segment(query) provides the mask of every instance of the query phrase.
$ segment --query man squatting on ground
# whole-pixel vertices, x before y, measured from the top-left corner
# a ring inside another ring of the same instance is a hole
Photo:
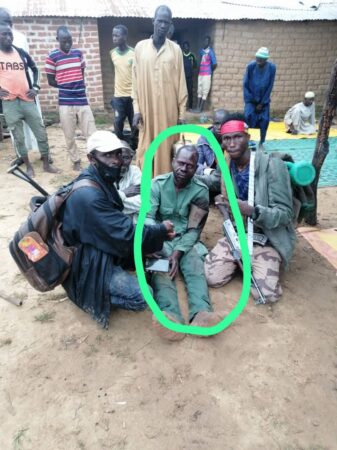
[[[66,26],[60,26],[57,30],[57,34],[56,39],[59,44],[59,48],[52,51],[47,58],[45,68],[49,85],[58,89],[59,107],[60,120],[66,143],[69,156],[73,164],[73,170],[78,171],[81,169],[80,164],[81,160],[80,155],[75,139],[76,128],[78,124],[84,137],[88,138],[92,133],[96,131],[95,121],[86,95],[84,77],[85,64],[82,53],[79,49],[72,48],[73,42],[71,34]]]
[[[151,209],[148,214],[146,223],[154,224],[164,220],[172,220],[176,233],[173,240],[164,244],[164,251],[170,262],[170,273],[153,273],[151,283],[154,298],[165,315],[172,321],[178,323],[185,323],[180,310],[175,279],[180,267],[185,282],[188,296],[189,314],[189,321],[191,325],[208,327],[216,325],[223,318],[219,312],[213,312],[204,273],[203,258],[208,251],[199,240],[201,232],[208,216],[209,204],[208,188],[194,177],[197,166],[198,154],[195,146],[185,145],[179,149],[172,163],[173,172],[156,177],[153,181],[151,195]],[[179,340],[184,338],[184,334],[171,332],[154,320],[153,324],[159,335],[170,340]]]
[[[316,132],[315,119],[315,96],[314,92],[309,91],[305,93],[303,101],[296,104],[289,109],[286,113],[284,119],[285,126],[286,128],[286,132],[294,135],[301,134],[313,134]]]
[[[122,142],[124,146],[122,149],[122,165],[120,179],[117,187],[119,195],[124,205],[123,213],[127,215],[136,223],[141,204],[140,187],[142,174],[138,166],[131,164],[134,154],[134,152],[127,142],[123,141]]]
[[[203,136],[200,136],[196,145],[198,153],[198,163],[196,173],[196,177],[205,184],[206,184],[210,191],[213,195],[221,193],[221,173],[216,160],[215,154],[207,139]],[[212,132],[220,145],[222,138],[220,132],[221,127],[230,113],[224,109],[218,109],[214,111],[212,126],[207,129]]]
[[[63,233],[66,244],[77,248],[72,264],[71,271],[63,285],[70,299],[95,319],[104,327],[108,326],[110,311],[113,307],[136,311],[144,310],[147,305],[140,290],[136,276],[129,274],[126,270],[133,261],[133,247],[135,228],[131,219],[122,212],[123,204],[114,185],[119,180],[122,163],[122,149],[124,145],[113,133],[106,131],[96,131],[87,142],[89,167],[83,171],[75,181],[87,179],[97,183],[97,187],[84,187],[75,191],[66,202],[62,215]],[[173,239],[175,234],[172,222],[165,220],[164,222],[144,227],[142,248],[144,255],[160,251],[165,240]]]
[[[110,51],[110,56],[114,69],[114,95],[111,102],[112,109],[114,110],[114,129],[116,134],[119,139],[124,140],[123,130],[125,120],[127,117],[132,134],[133,132],[133,117],[134,115],[131,94],[132,96],[132,67],[134,56],[134,49],[127,45],[128,29],[123,25],[118,25],[113,28],[112,35],[113,44],[117,47]]]
[[[249,147],[249,135],[242,115],[232,115],[228,117],[221,130],[223,149],[227,152],[229,167],[237,198],[240,211],[243,216],[251,217],[254,221],[254,232],[263,233],[268,239],[266,246],[261,246],[254,243],[253,251],[252,270],[259,286],[267,301],[274,302],[278,300],[283,293],[279,281],[279,276],[281,260],[287,268],[293,252],[296,238],[293,223],[292,193],[288,171],[284,163],[281,159],[259,151],[256,153],[255,164],[255,195],[254,206],[250,206],[247,201],[248,197],[249,169],[251,151]],[[237,267],[225,237],[218,241],[205,260],[205,273],[209,286],[219,287],[229,282],[233,277]],[[228,201],[225,188],[223,185],[223,194],[217,200],[220,211],[224,208],[228,208]],[[258,293],[252,286],[251,291],[253,298],[258,299]]]
[[[48,157],[49,153],[49,147],[47,134],[35,101],[37,95],[40,88],[38,84],[39,77],[39,73],[34,61],[27,52],[20,48],[13,46],[13,33],[11,27],[4,23],[0,23],[0,98],[2,101],[4,116],[9,129],[12,133],[18,153],[22,159],[26,166],[27,173],[30,177],[34,176],[34,171],[29,159],[23,129],[23,120],[29,125],[37,140],[43,163],[43,168],[45,172],[56,173],[58,170],[50,166]],[[27,69],[31,69],[33,76],[33,83],[32,83]]]

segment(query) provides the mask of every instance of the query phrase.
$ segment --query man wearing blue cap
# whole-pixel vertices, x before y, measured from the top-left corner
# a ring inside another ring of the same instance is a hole
[[[244,110],[245,120],[250,128],[260,128],[260,142],[259,147],[263,148],[269,123],[270,98],[274,82],[276,70],[276,66],[272,63],[268,61],[269,55],[269,50],[265,47],[261,47],[256,53],[256,60],[249,63],[247,66],[243,82],[244,98],[245,107]]]

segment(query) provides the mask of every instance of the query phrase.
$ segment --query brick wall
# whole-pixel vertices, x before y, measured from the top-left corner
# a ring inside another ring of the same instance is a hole
[[[43,112],[51,112],[58,111],[57,90],[49,87],[44,70],[45,59],[51,50],[57,48],[56,33],[56,29],[61,25],[67,26],[72,34],[74,47],[80,48],[83,53],[87,66],[85,73],[85,77],[87,89],[87,93],[91,107],[95,111],[102,111],[104,108],[102,78],[99,40],[96,19],[66,18],[30,18],[15,18],[14,23],[15,29],[25,34],[28,40],[30,53],[40,70],[40,74],[41,90],[39,95],[41,106]]]
[[[271,104],[272,113],[282,116],[288,107],[301,100],[305,91],[312,90],[316,93],[316,102],[318,106],[322,105],[332,66],[337,56],[337,21],[298,22],[236,21],[228,22],[182,19],[174,19],[177,40],[182,41],[186,39],[190,41],[192,51],[197,54],[205,34],[211,34],[213,38],[213,45],[218,61],[218,67],[214,74],[211,92],[208,103],[210,108],[225,107],[231,110],[243,110],[242,80],[246,64],[253,59],[257,49],[262,46],[269,46],[272,60],[278,66]],[[16,29],[26,34],[30,47],[30,52],[41,70],[41,85],[40,100],[44,111],[57,111],[57,91],[48,87],[44,70],[45,56],[58,45],[55,39],[57,26],[67,25],[73,34],[74,45],[83,51],[87,63],[86,76],[87,92],[92,108],[97,111],[105,108],[111,111],[110,102],[113,92],[114,76],[108,53],[112,47],[111,34],[113,26],[121,22],[129,28],[129,43],[132,47],[140,40],[148,37],[154,29],[150,19],[112,18],[92,19],[70,18],[15,18],[14,24]]]
[[[272,97],[271,109],[273,113],[282,116],[289,107],[301,100],[306,91],[311,90],[316,93],[316,102],[318,106],[322,106],[324,99],[324,94],[328,84],[333,63],[337,57],[337,21],[296,22],[239,21],[235,22],[216,22],[213,28],[214,47],[218,61],[218,68],[214,74],[210,100],[214,108],[222,106],[230,110],[239,110],[243,109],[242,82],[246,64],[255,58],[255,51],[262,46],[267,46],[270,51],[270,60],[276,64],[277,72]]]

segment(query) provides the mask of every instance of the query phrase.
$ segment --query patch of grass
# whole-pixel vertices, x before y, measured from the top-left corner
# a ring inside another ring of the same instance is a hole
[[[41,323],[53,322],[54,318],[56,314],[54,311],[52,312],[44,312],[35,316],[34,315],[34,320],[37,321]]]
[[[27,428],[23,429],[21,429],[17,431],[14,435],[13,440],[13,446],[14,450],[19,450],[23,449],[22,445],[22,441],[24,437],[25,432],[29,429]]]

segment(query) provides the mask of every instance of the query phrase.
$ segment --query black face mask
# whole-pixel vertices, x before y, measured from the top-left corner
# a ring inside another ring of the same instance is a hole
[[[98,159],[94,158],[97,164],[96,165],[97,170],[102,179],[109,184],[120,181],[121,167],[111,167],[105,164],[98,160]]]

